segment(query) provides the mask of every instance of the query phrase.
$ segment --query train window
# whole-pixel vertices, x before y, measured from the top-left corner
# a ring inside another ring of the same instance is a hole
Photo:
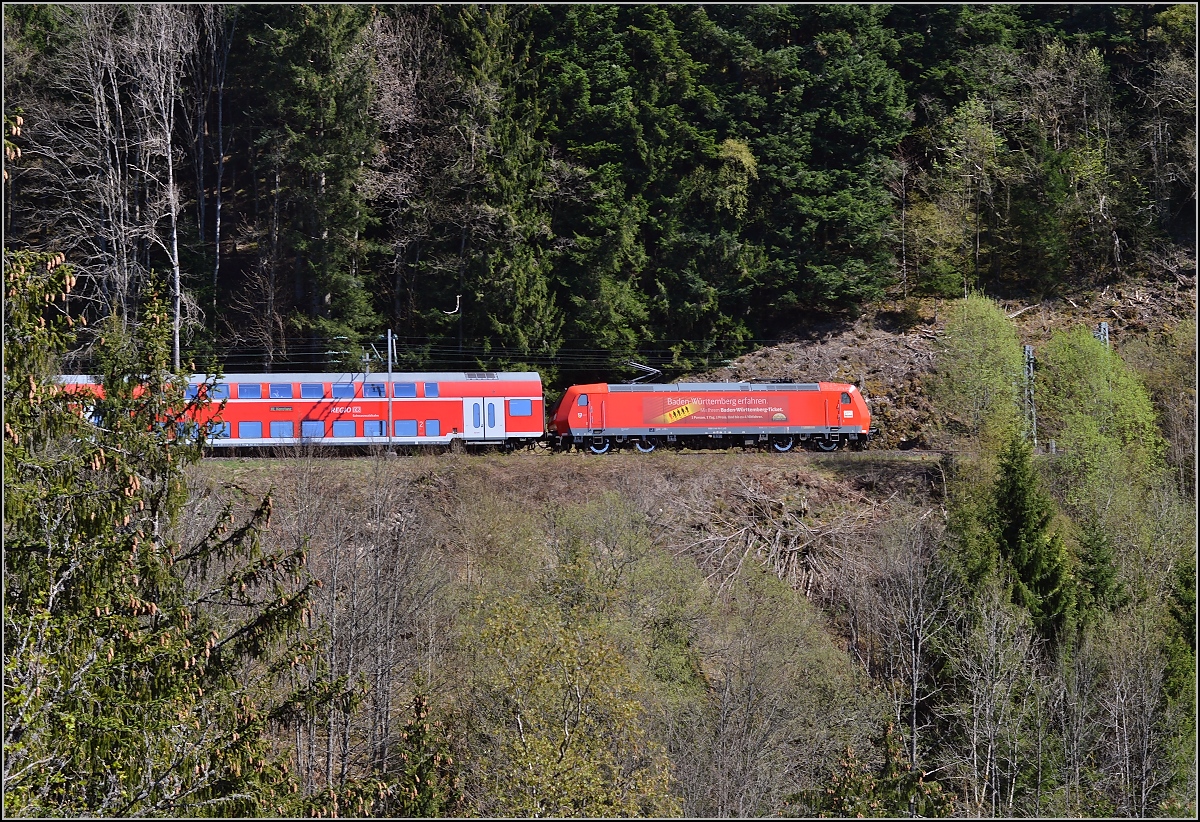
[[[237,384],[237,394],[240,399],[262,399],[261,384]]]
[[[584,407],[588,405],[588,394],[580,394],[577,402],[577,406]]]
[[[362,395],[365,398],[381,398],[385,397],[385,383],[364,383]]]
[[[258,421],[244,421],[238,423],[238,437],[242,439],[257,439],[262,437],[262,423]]]
[[[473,427],[477,429],[482,427],[481,412],[480,404],[477,402],[472,404],[472,415]]]
[[[439,388],[438,383],[430,383],[428,382],[424,384],[424,395],[428,398],[435,398],[439,397]]]
[[[270,384],[269,389],[269,398],[274,399],[293,399],[293,386],[290,384]]]
[[[393,396],[397,398],[416,398],[416,383],[394,383],[394,391]]]
[[[269,423],[270,438],[290,438],[294,436],[294,423],[291,421],[273,421]]]
[[[301,383],[301,398],[310,399],[317,399],[324,398],[324,389],[323,384],[317,383]]]
[[[489,402],[487,405],[487,413],[488,427],[491,428],[496,426],[495,418],[495,404]]]
[[[417,437],[417,420],[395,420],[394,426],[395,430],[395,436],[402,437]]]
[[[426,435],[430,437],[436,437],[440,436],[440,420],[426,420],[425,423]]]
[[[530,399],[511,399],[509,402],[509,412],[511,416],[532,416],[532,404]]]
[[[225,400],[229,398],[229,388],[228,384],[222,383],[216,383],[209,388],[209,397],[215,401]]]
[[[840,401],[844,404],[848,404],[851,402],[849,394],[842,391]]]
[[[331,385],[331,396],[335,399],[352,399],[354,396],[354,385],[351,383],[338,384],[336,383]]]
[[[386,435],[385,425],[385,421],[381,420],[368,420],[363,422],[363,435],[369,437],[381,437]]]
[[[351,420],[341,420],[332,422],[332,437],[355,437],[355,422]]]
[[[192,400],[197,398],[198,394],[199,385],[195,384],[189,384],[186,389],[185,395],[187,399]]]
[[[325,433],[325,429],[324,422],[319,420],[304,420],[301,424],[301,436],[308,438],[324,437]]]
[[[231,424],[228,422],[211,422],[209,425],[209,439],[225,439],[231,437]]]

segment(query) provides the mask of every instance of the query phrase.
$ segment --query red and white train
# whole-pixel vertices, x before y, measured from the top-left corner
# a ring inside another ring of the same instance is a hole
[[[646,453],[661,447],[760,447],[785,452],[802,443],[830,452],[845,444],[864,447],[872,437],[870,409],[854,385],[839,383],[735,383],[595,384],[570,386],[548,415],[540,375],[536,372],[436,372],[383,374],[375,373],[228,374],[211,384],[198,374],[188,384],[189,399],[204,391],[210,401],[194,416],[209,432],[206,445],[219,450],[304,444],[334,446],[456,446],[516,448],[543,444],[560,452],[575,449],[601,454],[625,446]],[[61,378],[76,391],[101,392],[90,377],[69,376]]]

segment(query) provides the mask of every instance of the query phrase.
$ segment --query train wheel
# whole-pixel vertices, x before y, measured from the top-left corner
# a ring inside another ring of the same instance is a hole
[[[781,453],[785,453],[789,451],[794,447],[795,441],[794,437],[790,435],[777,435],[771,439],[771,446],[774,451]]]
[[[837,450],[840,444],[840,439],[836,437],[832,439],[815,439],[814,442],[818,449],[825,452],[831,452]]]
[[[588,449],[591,453],[599,455],[605,454],[611,449],[612,443],[611,439],[605,437],[598,440],[594,439],[588,444]]]
[[[653,439],[645,438],[634,441],[635,448],[642,453],[650,453],[657,449],[657,443]]]

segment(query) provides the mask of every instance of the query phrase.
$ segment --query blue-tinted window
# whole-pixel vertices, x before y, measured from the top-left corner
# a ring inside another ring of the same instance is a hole
[[[351,420],[342,420],[332,422],[332,433],[333,437],[355,437],[355,422]]]
[[[231,424],[228,422],[213,422],[209,424],[209,437],[212,439],[222,439],[231,437]]]
[[[340,384],[331,384],[332,398],[337,399],[352,399],[354,396],[354,385],[350,383]]]
[[[395,420],[394,426],[395,430],[395,436],[400,437],[417,437],[417,420]]]
[[[243,399],[261,399],[262,395],[261,390],[261,384],[237,384],[237,390],[238,398]]]
[[[317,383],[301,383],[301,398],[310,399],[319,399],[324,397],[324,391],[323,384]]]
[[[365,398],[381,398],[385,397],[385,383],[364,383],[362,396]]]
[[[244,421],[238,423],[238,437],[242,439],[257,439],[262,437],[262,423],[257,421],[251,422]]]
[[[381,420],[369,420],[363,422],[363,435],[369,437],[381,437],[386,435],[385,421]]]
[[[425,424],[426,432],[426,436],[432,437],[436,437],[440,436],[440,420],[426,420]]]
[[[225,400],[229,398],[229,388],[228,384],[222,383],[217,383],[210,387],[209,392],[210,398],[215,401]]]
[[[189,384],[186,389],[186,398],[190,400],[191,399],[195,399],[198,395],[199,385],[195,384]]]
[[[424,393],[426,398],[435,398],[439,397],[439,387],[437,383],[430,383],[428,382],[424,384]]]
[[[496,426],[495,418],[495,403],[489,402],[487,405],[487,413],[488,427],[491,428]]]
[[[472,413],[473,427],[478,428],[482,427],[480,403],[472,403]]]
[[[273,438],[289,438],[294,436],[294,425],[292,421],[272,421],[269,425],[270,436]]]
[[[269,389],[269,398],[274,399],[293,399],[293,386],[290,384],[270,384]]]
[[[577,406],[583,407],[588,405],[588,394],[580,394],[577,402]]]
[[[532,402],[528,399],[511,399],[509,402],[509,412],[511,416],[532,416]]]
[[[319,420],[304,420],[301,424],[301,436],[308,438],[324,437],[325,431],[324,422]]]
[[[399,383],[394,383],[394,391],[393,396],[397,398],[416,398],[416,387],[415,383]]]

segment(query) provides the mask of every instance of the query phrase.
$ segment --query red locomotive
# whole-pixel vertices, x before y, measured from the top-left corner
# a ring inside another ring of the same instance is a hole
[[[768,447],[779,452],[789,451],[798,443],[809,443],[824,451],[836,450],[844,441],[861,447],[872,437],[870,412],[861,394],[852,384],[823,383],[739,383],[599,384],[570,386],[553,412],[550,426],[552,445],[560,449],[584,448],[597,455],[626,444],[646,453],[662,445],[701,447],[726,446]]]
[[[854,385],[839,383],[735,383],[599,384],[570,386],[550,414],[550,432],[546,434],[543,387],[538,372],[439,372],[380,374],[349,373],[267,374],[229,374],[210,384],[198,375],[188,382],[188,399],[206,391],[209,403],[193,417],[208,430],[207,445],[217,449],[303,444],[345,446],[377,445],[498,446],[508,449],[542,443],[556,450],[580,449],[600,454],[625,446],[647,454],[659,447],[762,447],[785,453],[801,442],[829,452],[846,443],[861,447],[871,439],[871,413]],[[102,393],[90,377],[63,376],[69,391]]]

